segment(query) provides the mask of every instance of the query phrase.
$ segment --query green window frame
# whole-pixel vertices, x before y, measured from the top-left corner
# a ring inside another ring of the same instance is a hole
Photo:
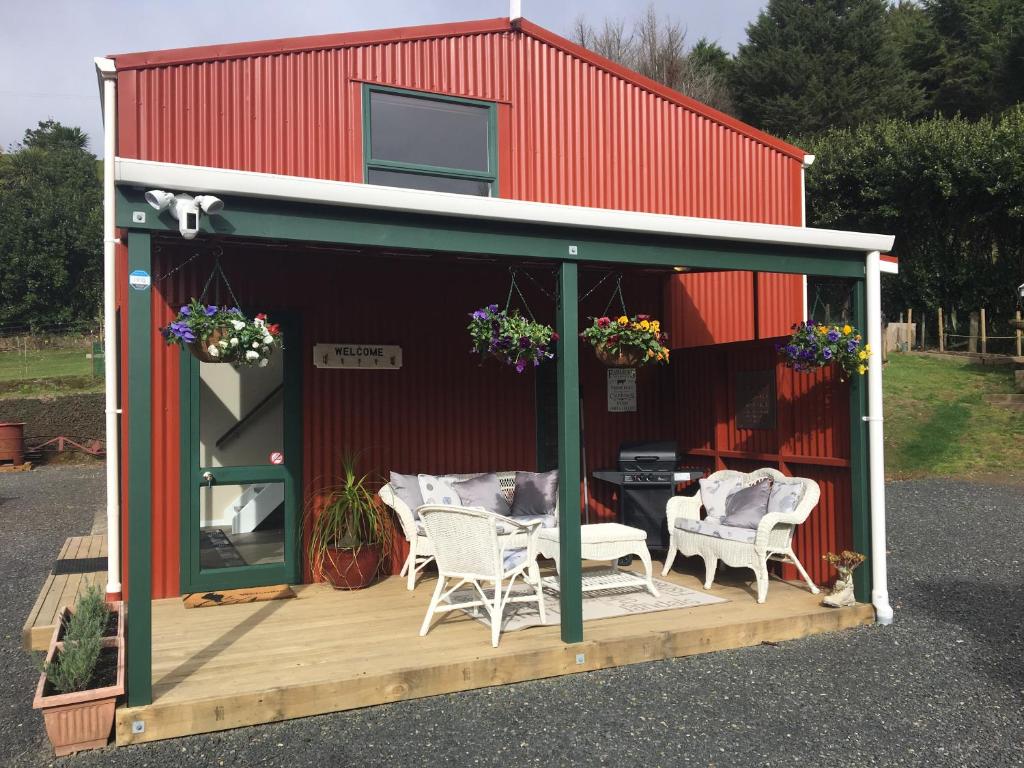
[[[364,83],[362,95],[363,115],[363,155],[364,159],[363,180],[368,181],[370,170],[392,171],[433,177],[484,182],[489,184],[491,198],[499,196],[498,192],[497,105],[491,102],[426,92],[382,86]],[[486,171],[481,171],[373,158],[371,136],[372,119],[371,98],[372,93],[383,93],[431,101],[459,104],[487,109],[487,143],[488,159]]]

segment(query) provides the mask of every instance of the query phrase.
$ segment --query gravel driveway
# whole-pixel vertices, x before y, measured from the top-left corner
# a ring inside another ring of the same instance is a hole
[[[892,627],[873,626],[791,642],[576,675],[134,747],[87,753],[56,763],[71,766],[335,766],[352,762],[367,766],[731,766],[1024,766],[1024,639],[1023,633],[1024,488],[943,481],[912,481],[889,485],[891,591],[897,619]],[[61,538],[86,531],[93,514],[80,500],[101,497],[102,477],[75,468],[34,473],[11,487],[0,474],[0,498],[0,515],[5,532],[3,621],[5,627],[4,664],[13,673],[4,679],[3,750],[13,750],[7,764],[31,766],[54,763],[45,750],[40,720],[27,707],[36,672],[18,646],[18,629]],[[38,477],[41,497],[24,495]]]

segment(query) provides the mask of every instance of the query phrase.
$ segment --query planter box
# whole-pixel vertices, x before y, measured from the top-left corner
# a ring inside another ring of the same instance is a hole
[[[124,606],[121,601],[111,604],[111,611],[116,617],[116,630],[103,639],[103,654],[116,653],[116,675],[113,684],[100,688],[64,694],[58,693],[46,694],[47,678],[45,672],[40,676],[33,702],[33,708],[42,710],[46,730],[56,756],[64,756],[83,750],[106,746],[113,724],[117,696],[123,695],[125,690],[124,637]],[[64,628],[72,610],[65,608],[56,627],[46,657],[46,662],[50,663],[65,644],[62,640]]]

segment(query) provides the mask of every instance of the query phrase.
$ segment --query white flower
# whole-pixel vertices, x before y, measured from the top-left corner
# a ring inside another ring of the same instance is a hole
[[[238,345],[240,340],[236,337],[232,337],[230,340],[230,345],[233,347]]]
[[[220,351],[216,345],[209,345],[208,352],[211,357],[219,357]]]
[[[246,351],[246,359],[251,361],[260,358],[259,353],[252,351]]]
[[[253,349],[258,349],[259,347],[259,343],[255,341],[251,343],[251,345]]]
[[[241,321],[237,320],[231,320],[234,330],[239,331],[245,327],[245,323]]]
[[[266,324],[264,320],[260,318],[256,318],[253,322],[258,327],[262,327]]]
[[[229,346],[228,341],[222,339],[222,340],[218,341],[218,345],[221,349],[225,349]]]
[[[269,359],[265,358],[263,358],[258,362],[259,367],[267,367],[269,363]]]
[[[263,342],[265,345],[269,345],[273,343],[273,338],[272,336],[268,334],[263,338]]]

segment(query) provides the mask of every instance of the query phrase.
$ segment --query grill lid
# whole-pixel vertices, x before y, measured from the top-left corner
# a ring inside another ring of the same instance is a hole
[[[618,466],[619,471],[671,471],[675,469],[679,461],[678,452],[678,444],[673,441],[649,441],[645,442],[627,442],[621,444],[619,453]]]

